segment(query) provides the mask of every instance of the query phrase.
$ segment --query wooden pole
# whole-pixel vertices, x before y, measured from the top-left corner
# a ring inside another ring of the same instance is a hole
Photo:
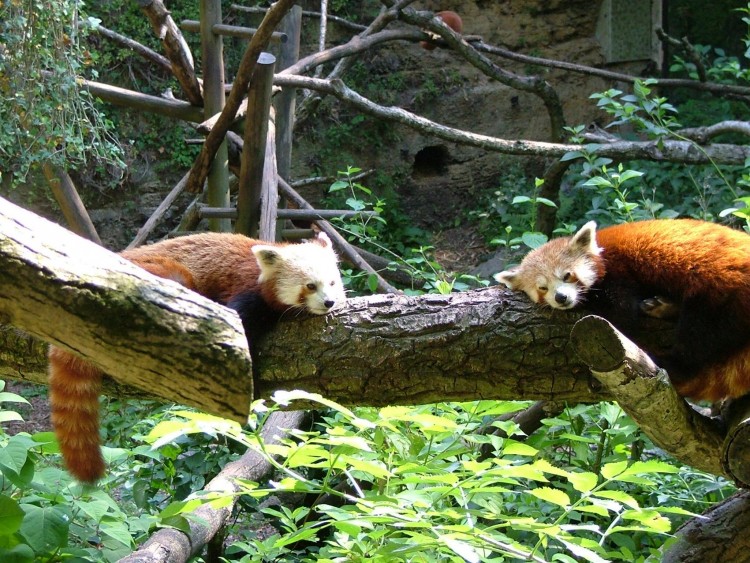
[[[259,239],[273,241],[281,240],[277,235],[277,218],[279,194],[278,185],[278,177],[276,151],[276,140],[275,111],[272,105],[269,109],[268,128],[265,149],[261,187],[262,200],[259,221]],[[272,76],[270,82],[272,83]]]
[[[71,230],[80,236],[84,237],[100,245],[102,242],[80,197],[71,178],[63,169],[45,162],[42,168],[43,174]]]
[[[221,0],[201,0],[200,6],[201,18],[201,33],[203,77],[204,81],[205,114],[206,118],[221,112],[225,105],[224,84],[223,43],[221,36],[213,33],[213,26],[221,23]],[[218,207],[229,207],[229,183],[228,154],[226,141],[222,141],[216,153],[207,178],[208,186],[206,198],[208,205]],[[227,219],[209,219],[209,228],[214,231],[222,231],[227,232],[231,230],[231,222]]]
[[[221,36],[236,37],[246,39],[250,39],[257,32],[257,28],[252,28],[240,26],[221,24],[217,24],[212,27],[213,33]],[[200,32],[200,22],[195,20],[183,20],[180,25],[185,31]],[[279,32],[274,32],[271,36],[271,42],[278,43],[283,43],[287,41],[286,34]]]
[[[278,175],[286,180],[291,182],[292,143],[297,90],[293,88],[283,88],[280,94],[274,96],[274,105],[276,113],[276,163]],[[296,63],[299,59],[302,10],[301,6],[296,5],[286,14],[279,27],[287,36],[287,41],[279,46],[279,63],[276,71],[281,71]],[[284,226],[284,221],[276,221],[276,240],[281,240]],[[287,206],[285,197],[281,193],[277,203],[279,210]]]
[[[276,109],[276,149],[278,174],[289,182],[290,178],[292,143],[296,92],[296,88],[283,88],[281,94],[274,97],[274,105]],[[295,5],[287,14],[281,22],[280,28],[288,37],[288,41],[280,45],[277,73],[296,63],[299,57],[300,45],[300,33],[302,13],[301,6]]]
[[[260,205],[262,194],[263,173],[273,80],[276,58],[269,53],[263,52],[258,59],[248,93],[248,112],[246,118],[237,204],[238,216],[235,226],[235,231],[253,237],[258,237],[260,217]]]

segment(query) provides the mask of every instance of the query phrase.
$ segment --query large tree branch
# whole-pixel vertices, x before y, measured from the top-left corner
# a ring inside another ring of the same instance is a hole
[[[620,405],[658,445],[678,458],[694,460],[692,465],[702,470],[719,475],[725,473],[722,463],[723,430],[717,422],[697,412],[686,403],[669,383],[666,373],[602,317],[590,316],[581,320],[575,325],[571,337],[572,345],[591,368],[593,374],[617,399]],[[669,424],[664,424],[664,413],[669,413]]]
[[[5,322],[85,358],[119,381],[173,401],[195,406],[240,421],[246,420],[249,403],[253,396],[249,354],[238,317],[225,308],[175,283],[157,278],[105,249],[0,198],[0,316]],[[226,377],[216,378],[213,371],[221,371]]]
[[[584,313],[566,313],[535,307],[524,296],[493,288],[454,294],[421,296],[387,295],[351,299],[343,309],[328,317],[286,318],[258,346],[256,396],[268,397],[276,390],[302,388],[345,404],[374,405],[429,403],[449,400],[516,399],[586,402],[617,398],[655,442],[693,466],[724,475],[720,462],[721,430],[686,408],[670,387],[652,379],[653,368],[641,352],[604,332],[577,334],[571,347],[572,326]],[[72,351],[95,363],[119,382],[145,390],[161,398],[192,405],[221,416],[244,421],[248,411],[252,388],[246,344],[236,314],[174,284],[154,277],[105,250],[5,201],[0,202],[0,320]],[[43,379],[41,347],[30,345],[13,331],[5,331],[0,343],[12,346],[0,354],[3,375]],[[654,324],[636,338],[645,343],[669,341],[671,325],[652,319]],[[606,388],[594,384],[582,354]]]

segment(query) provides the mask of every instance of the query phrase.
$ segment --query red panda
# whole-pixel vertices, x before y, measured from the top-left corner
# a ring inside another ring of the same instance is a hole
[[[496,280],[513,290],[523,290],[534,302],[560,309],[569,309],[583,303],[585,308],[610,320],[628,336],[637,340],[638,317],[642,315],[676,320],[676,337],[674,345],[668,350],[645,349],[658,365],[666,369],[674,386],[681,395],[696,400],[716,401],[740,396],[750,391],[750,236],[740,231],[712,223],[688,219],[644,221],[608,227],[597,232],[595,222],[586,223],[574,236],[555,239],[529,253],[518,267],[495,275]]]
[[[458,34],[461,34],[463,30],[463,23],[461,17],[456,12],[450,11],[439,11],[434,16],[439,18],[449,27]],[[426,41],[421,41],[420,46],[425,49],[430,51],[436,48],[436,44]],[[439,36],[435,36],[434,39],[439,39]]]
[[[280,244],[268,243],[233,234],[205,233],[177,238],[122,252],[123,257],[157,276],[174,280],[212,300],[236,309],[243,322],[252,352],[255,339],[263,332],[271,328],[274,321],[287,311],[303,311],[320,315],[326,314],[345,300],[345,294],[334,251],[327,236],[321,232],[313,241],[300,244]],[[105,466],[100,449],[98,412],[102,372],[87,362],[56,347],[49,347],[49,389],[52,421],[65,463],[70,473],[80,481],[94,482],[104,475]]]

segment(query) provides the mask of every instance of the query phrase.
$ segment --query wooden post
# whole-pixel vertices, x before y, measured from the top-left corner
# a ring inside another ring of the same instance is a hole
[[[278,177],[276,151],[275,109],[270,106],[269,111],[268,128],[263,166],[261,211],[259,221],[259,239],[272,241],[281,240],[277,236],[277,219],[279,192],[278,187]]]
[[[282,88],[282,92],[274,97],[274,106],[276,110],[276,163],[278,175],[286,180],[291,182],[291,167],[293,128],[295,119],[296,88]],[[302,9],[300,5],[295,5],[282,20],[279,29],[287,35],[287,41],[279,46],[279,63],[277,67],[277,72],[284,70],[297,62],[299,58]],[[281,241],[284,221],[277,221],[275,239]],[[281,193],[278,202],[278,208],[282,209],[287,206],[285,199]]]
[[[200,0],[202,59],[205,119],[221,112],[225,104],[224,81],[223,44],[222,37],[213,33],[213,26],[221,23],[221,0]],[[229,178],[227,145],[225,140],[220,146],[213,161],[207,180],[208,186],[206,200],[209,206],[224,207],[229,206]],[[214,231],[231,231],[231,222],[227,219],[210,219],[209,228]]]
[[[263,52],[259,56],[248,93],[248,109],[245,122],[244,143],[241,158],[241,165],[237,206],[238,216],[234,231],[254,237],[258,236],[260,217],[260,204],[262,196],[263,174],[273,78],[276,59],[272,54]]]
[[[274,105],[276,109],[276,150],[278,175],[290,182],[292,142],[296,93],[296,88],[283,88],[281,94],[275,97]],[[299,57],[302,10],[301,6],[295,5],[282,20],[280,30],[287,35],[287,41],[281,44],[279,50],[279,61],[277,67],[277,73],[296,63]]]
[[[42,167],[42,171],[59,206],[71,230],[77,234],[101,245],[102,242],[78,193],[72,180],[65,170],[45,162]]]

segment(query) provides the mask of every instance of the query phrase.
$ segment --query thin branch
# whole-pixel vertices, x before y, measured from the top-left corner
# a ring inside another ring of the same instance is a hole
[[[347,29],[358,32],[364,30],[367,26],[353,22],[339,16],[328,14],[327,19]],[[232,3],[231,8],[235,10],[256,14],[265,14],[268,8],[260,7],[245,6]],[[321,18],[322,16],[321,12],[309,11],[302,11],[302,16],[310,18]]]
[[[567,62],[531,56],[519,53],[497,46],[487,44],[480,41],[471,41],[471,45],[477,50],[526,64],[558,69],[602,78],[607,80],[632,84],[637,80],[642,80],[646,78]],[[689,79],[671,79],[647,77],[655,81],[654,86],[678,88],[690,88],[715,94],[722,95],[750,96],[750,87],[728,84],[721,84],[706,82],[701,82]]]
[[[172,66],[168,58],[162,55],[142,44],[130,38],[120,34],[101,25],[89,28],[94,32],[110,40],[131,50],[165,70],[172,75]]]
[[[366,113],[385,120],[401,123],[426,135],[430,135],[448,141],[506,154],[557,157],[576,151],[589,151],[604,156],[620,159],[641,159],[653,161],[665,161],[689,164],[706,164],[710,163],[743,165],[750,156],[750,146],[716,144],[699,147],[690,141],[620,141],[602,144],[580,145],[504,139],[469,132],[439,124],[398,107],[387,107],[378,105],[349,88],[340,80],[331,81],[299,76],[289,76],[283,73],[275,76],[274,83],[282,86],[314,89],[333,95]]]
[[[186,533],[175,528],[164,528],[154,533],[144,545],[129,555],[119,560],[122,563],[171,563],[188,561],[192,556],[197,555],[228,521],[243,489],[238,485],[238,480],[261,481],[274,467],[261,453],[249,448],[246,453],[236,460],[227,464],[216,477],[211,480],[202,491],[208,493],[219,493],[232,499],[228,504],[215,508],[209,504],[202,505],[192,512],[188,520],[189,532]],[[279,444],[290,432],[303,426],[307,414],[300,411],[283,412],[278,411],[270,414],[261,431],[261,439],[265,445]]]
[[[744,121],[728,120],[703,127],[688,128],[677,131],[680,136],[687,138],[701,144],[705,144],[713,138],[720,135],[732,133],[750,137],[750,122]]]

